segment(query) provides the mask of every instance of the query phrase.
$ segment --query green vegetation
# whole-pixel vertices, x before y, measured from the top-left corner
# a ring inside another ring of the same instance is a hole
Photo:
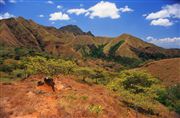
[[[54,75],[61,73],[62,74],[68,74],[72,73],[74,68],[75,68],[76,64],[74,62],[70,61],[66,61],[62,59],[48,59],[44,57],[37,56],[35,57],[29,57],[24,60],[24,64],[26,68],[27,73],[30,74],[39,74],[39,73],[51,76]]]
[[[95,45],[88,46],[90,47],[90,51],[89,49],[88,51],[83,48],[84,49],[81,53],[87,57],[99,58],[109,61],[111,61],[121,64],[127,68],[132,68],[136,67],[142,63],[143,63],[143,61],[133,58],[126,57],[116,56],[115,53],[118,48],[126,41],[122,40],[120,41],[116,44],[110,48],[109,53],[108,55],[104,54],[104,48],[106,45],[107,44],[101,45],[93,46]]]
[[[111,56],[115,56],[115,53],[118,48],[126,41],[122,40],[120,41],[116,44],[110,48],[109,53],[110,58]]]
[[[138,55],[141,59],[145,61],[145,60],[154,59],[152,60],[157,60],[166,58],[168,57],[164,54],[160,53],[151,54],[151,53],[140,52]]]
[[[91,113],[95,113],[98,114],[102,112],[103,111],[103,107],[101,105],[97,105],[93,104],[91,105],[89,105],[88,109]]]
[[[113,61],[121,64],[127,68],[133,68],[138,66],[143,63],[143,61],[133,58],[126,57],[116,56],[113,57],[113,56],[109,57],[108,56],[107,60]]]
[[[58,58],[49,54],[33,50],[32,49],[16,48],[0,47],[0,81],[2,82],[9,83],[13,80],[18,80],[26,78],[30,75],[37,74],[43,74],[48,76],[52,76],[57,74],[70,75],[75,75],[78,81],[91,85],[96,84],[106,85],[111,90],[115,92],[121,97],[121,101],[127,105],[127,106],[132,108],[139,112],[147,114],[152,114],[150,115],[158,114],[158,106],[160,102],[170,109],[180,113],[180,86],[179,84],[175,86],[167,88],[167,89],[163,87],[157,79],[146,73],[141,71],[130,71],[114,72],[110,72],[102,68],[84,67],[78,66],[73,60]],[[104,45],[96,47],[98,49],[93,51],[95,52],[91,52],[91,56],[98,58],[102,57],[107,60],[112,60],[116,62],[121,63],[126,67],[134,67],[142,63],[138,60],[122,57],[113,56],[113,55],[106,57],[103,52]],[[90,112],[98,114],[102,112],[103,109],[101,105],[91,105],[87,108]],[[119,46],[124,42],[120,42],[112,48],[111,51],[117,50],[117,46]],[[70,95],[66,98],[72,100],[77,99],[75,95]],[[87,100],[89,96],[81,96],[80,99]]]
[[[91,51],[89,55],[90,56],[96,58],[104,58],[105,56],[104,52],[103,51],[106,44],[102,45],[104,44],[96,46],[91,46]]]
[[[180,84],[178,84],[171,87],[168,87],[168,88],[161,91],[159,91],[158,95],[157,100],[166,106],[171,110],[173,110],[180,114]]]
[[[144,72],[138,71],[123,71],[125,72],[121,72],[119,78],[116,79],[108,84],[108,88],[118,93],[118,95],[122,97],[122,101],[130,107],[140,112],[150,114],[157,114],[156,111],[157,111],[156,106],[157,108],[158,103],[155,99],[157,96],[157,91],[161,90],[162,88],[157,79],[148,74]]]
[[[80,99],[85,100],[89,99],[88,98],[88,96],[81,96]]]
[[[101,84],[106,85],[110,80],[113,75],[110,73],[100,68],[94,69],[96,68],[84,67],[77,67],[74,71],[74,75],[80,76],[82,79],[80,79],[80,81],[90,84]]]
[[[26,78],[30,75],[39,74],[43,74],[48,76],[52,76],[58,74],[62,74],[66,75],[68,74],[75,75],[79,77],[81,81],[90,84],[107,84],[111,78],[111,74],[103,69],[101,68],[80,67],[72,60],[66,59],[60,59],[48,54],[34,51],[30,49],[30,50],[22,48],[14,48],[16,49],[10,48],[1,48],[0,51],[1,58],[0,71],[1,73],[0,78],[4,78],[3,79],[7,78],[7,80],[14,80],[18,78],[22,79]],[[4,53],[3,49],[4,50],[6,51]]]

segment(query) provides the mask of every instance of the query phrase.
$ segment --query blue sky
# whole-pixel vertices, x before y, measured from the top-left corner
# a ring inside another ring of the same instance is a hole
[[[114,37],[118,36],[123,33],[128,33],[138,37],[148,42],[150,42],[162,47],[169,48],[180,48],[180,2],[177,0],[149,0],[147,3],[147,0],[92,0],[0,0],[0,19],[3,19],[11,17],[16,17],[21,16],[27,19],[31,19],[40,24],[47,26],[53,26],[57,28],[65,25],[72,24],[78,25],[82,30],[86,31],[90,31],[97,36],[105,36]]]

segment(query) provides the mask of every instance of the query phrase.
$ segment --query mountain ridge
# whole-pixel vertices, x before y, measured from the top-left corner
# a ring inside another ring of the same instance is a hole
[[[111,55],[115,56],[133,58],[143,60],[163,58],[180,57],[180,49],[165,49],[157,46],[153,44],[148,43],[138,38],[126,33],[124,33],[119,36],[114,38],[108,37],[98,37],[94,36],[91,32],[83,32],[78,26],[74,25],[70,25],[64,26],[58,29],[54,27],[49,27],[43,26],[38,24],[32,20],[27,20],[22,17],[12,18],[0,20],[0,44],[7,45],[5,46],[19,47],[34,48],[41,51],[45,51],[52,54],[59,55],[63,55],[68,57],[72,57],[81,58],[85,55],[82,54],[83,51],[87,55],[98,50],[100,51],[99,47],[103,47],[100,55]]]

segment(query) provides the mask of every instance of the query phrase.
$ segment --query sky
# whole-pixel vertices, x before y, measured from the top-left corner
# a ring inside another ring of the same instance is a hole
[[[0,0],[0,19],[6,19],[12,17],[16,17],[21,16],[27,19],[31,19],[39,24],[47,26],[53,26],[59,28],[66,25],[73,24],[78,26],[84,31],[91,31],[94,35],[98,36],[117,37],[123,33],[127,33],[132,35],[138,37],[147,42],[153,43],[159,46],[166,48],[180,48],[180,0],[102,0],[41,0]]]

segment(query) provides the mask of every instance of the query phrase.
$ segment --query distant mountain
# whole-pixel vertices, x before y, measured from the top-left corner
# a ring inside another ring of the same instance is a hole
[[[66,25],[68,26],[64,26],[58,29],[61,31],[72,33],[75,35],[87,35],[94,36],[90,31],[86,32],[83,32],[78,26],[74,25]]]
[[[150,43],[148,43],[140,39],[129,34],[123,34],[119,36],[110,41],[105,47],[104,51],[106,54],[110,54],[110,50],[111,50],[113,46],[117,46],[116,50],[114,50],[115,57],[116,56],[129,57],[134,58],[146,60],[151,59],[166,58],[175,56],[179,56],[180,54],[180,50],[172,49],[166,49],[162,48]],[[120,42],[124,42],[123,43],[118,46],[118,42],[119,44]]]
[[[123,34],[115,38],[101,37],[96,37],[90,32],[83,32],[78,26],[74,25],[68,25],[57,29],[53,27],[46,27],[38,24],[31,20],[27,20],[21,17],[17,18],[12,18],[0,20],[0,44],[2,45],[14,47],[20,47],[31,48],[36,49],[40,51],[44,51],[56,55],[61,55],[66,57],[70,57],[81,58],[85,56],[90,56],[98,58],[105,57],[112,58],[121,57],[134,58],[140,60],[159,59],[163,58],[180,57],[180,49],[165,49],[146,42],[138,38],[128,34]]]

